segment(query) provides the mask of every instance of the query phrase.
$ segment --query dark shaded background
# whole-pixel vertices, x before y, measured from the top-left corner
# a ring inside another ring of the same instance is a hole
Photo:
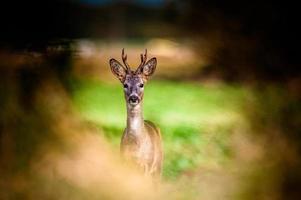
[[[219,42],[219,46],[214,57],[219,68],[215,66],[208,66],[208,73],[218,72],[222,73],[222,77],[228,80],[241,79],[257,79],[282,80],[296,77],[300,72],[298,54],[298,7],[295,3],[250,1],[251,2],[233,1],[222,2],[218,1],[156,1],[152,4],[147,1],[66,1],[35,1],[31,0],[24,2],[11,1],[2,3],[0,20],[1,28],[0,38],[2,46],[14,49],[31,49],[44,48],[51,41],[60,39],[91,38],[107,38],[113,40],[125,38],[170,37],[179,37],[183,36],[195,38],[204,38],[213,42]],[[237,76],[231,76],[234,72]]]

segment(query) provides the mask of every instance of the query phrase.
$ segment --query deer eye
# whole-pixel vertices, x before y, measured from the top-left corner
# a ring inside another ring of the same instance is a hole
[[[128,84],[124,84],[124,88],[128,88]]]
[[[139,84],[139,87],[142,88],[144,87],[144,84]]]

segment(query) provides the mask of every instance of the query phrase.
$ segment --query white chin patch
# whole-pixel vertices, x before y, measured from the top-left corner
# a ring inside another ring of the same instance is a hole
[[[138,101],[134,102],[129,101],[131,102],[128,103],[132,106],[134,106],[138,105]]]

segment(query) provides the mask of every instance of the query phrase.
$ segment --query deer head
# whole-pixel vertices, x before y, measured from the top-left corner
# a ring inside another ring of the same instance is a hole
[[[123,84],[126,101],[129,105],[134,106],[138,105],[142,100],[143,99],[144,89],[144,85],[145,85],[147,81],[154,72],[156,68],[157,62],[156,58],[154,57],[147,61],[147,50],[145,50],[145,53],[140,55],[141,57],[141,62],[137,69],[133,72],[127,62],[127,56],[124,52],[124,48],[122,51],[122,58],[124,66],[116,60],[112,58],[111,60],[110,58],[110,67],[112,72],[120,81]]]

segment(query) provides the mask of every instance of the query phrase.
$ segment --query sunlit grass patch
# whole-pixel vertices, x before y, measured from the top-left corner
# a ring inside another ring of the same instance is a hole
[[[239,109],[244,97],[244,91],[242,88],[228,85],[220,85],[208,87],[193,83],[183,83],[167,81],[158,81],[152,80],[146,87],[144,101],[144,115],[145,119],[151,120],[160,127],[162,133],[164,144],[164,153],[165,157],[163,174],[165,178],[173,179],[186,172],[192,171],[197,169],[201,166],[217,166],[225,164],[231,157],[232,153],[230,143],[230,136],[238,123],[240,116]],[[118,148],[123,130],[126,124],[126,108],[122,88],[120,84],[111,84],[88,80],[75,80],[74,85],[73,98],[75,109],[79,111],[83,118],[99,127],[103,130],[105,136],[114,148]]]

